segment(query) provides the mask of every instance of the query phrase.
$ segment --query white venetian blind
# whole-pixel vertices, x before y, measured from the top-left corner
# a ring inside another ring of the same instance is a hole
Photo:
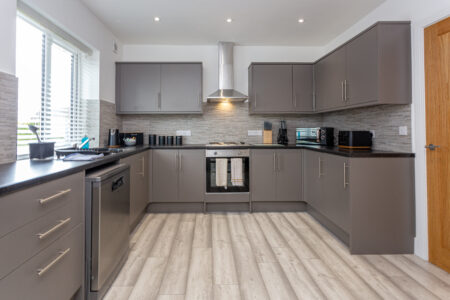
[[[82,87],[83,77],[89,77],[91,72],[89,65],[85,63],[93,53],[84,52],[63,38],[23,14],[19,14],[17,18],[17,43],[16,58],[17,68],[16,72],[19,79],[18,136],[18,158],[28,155],[28,143],[37,141],[28,129],[28,124],[33,124],[39,128],[39,134],[42,141],[55,142],[55,148],[68,147],[75,143],[79,143],[82,137],[88,134],[88,122],[87,117],[89,108],[86,101],[82,97]],[[87,75],[83,76],[82,68]],[[84,90],[90,88],[85,86]]]

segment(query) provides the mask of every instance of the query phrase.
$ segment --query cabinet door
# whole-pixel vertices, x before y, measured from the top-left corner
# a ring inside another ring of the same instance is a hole
[[[202,112],[202,65],[197,63],[195,64],[162,64],[161,69],[161,112]]]
[[[206,177],[205,154],[204,150],[179,150],[179,202],[203,202],[206,189]]]
[[[133,113],[158,112],[158,101],[160,90],[161,81],[160,74],[160,64],[130,63],[121,63],[116,65],[116,96],[118,100],[117,113]]]
[[[348,188],[348,182],[349,162],[348,158],[328,154],[324,156],[323,168],[324,170],[324,189],[325,193],[323,198],[325,202],[325,207],[323,214],[331,220],[335,224],[349,233],[350,210],[349,203],[350,200]]]
[[[250,185],[252,197],[252,201],[276,201],[276,154],[275,150],[264,149],[266,150],[252,150],[251,154],[250,165],[251,166],[250,175],[251,176]]]
[[[149,168],[148,159],[149,161],[148,155],[149,157],[148,150],[139,154],[138,156],[139,172],[138,170],[139,180],[139,194],[137,206],[136,210],[139,215],[144,211],[148,203],[149,195],[148,184],[149,186]]]
[[[152,202],[178,202],[178,150],[163,149],[163,150],[154,149],[152,161],[153,162],[152,177],[153,185]]]
[[[304,201],[311,205],[315,209],[319,211],[322,206],[323,182],[321,167],[321,160],[320,153],[312,151],[304,150],[303,153],[303,160],[304,172],[303,174],[304,182],[303,186],[304,190]]]
[[[254,65],[252,68],[252,88],[251,111],[257,113],[293,112],[292,77],[292,65]]]
[[[276,188],[277,192],[276,201],[301,201],[302,183],[302,166],[301,151],[297,149],[285,149],[276,151],[277,161],[276,163],[277,167]]]
[[[293,95],[294,111],[299,112],[314,112],[313,97],[313,65],[293,65]]]
[[[316,110],[320,111],[333,109],[343,107],[345,104],[343,85],[346,77],[345,64],[346,57],[345,52],[345,47],[342,47],[324,58],[317,63],[315,71],[316,84],[315,88],[316,98]]]
[[[141,170],[141,166],[140,161],[138,155],[132,155],[134,156],[126,157],[120,161],[130,166],[130,226],[134,225],[139,213],[139,205],[141,194],[141,175],[139,174]]]
[[[378,97],[378,57],[377,34],[377,27],[375,27],[353,40],[348,44],[346,46],[346,66],[347,77],[346,86],[347,105],[355,105],[367,102],[377,101]]]

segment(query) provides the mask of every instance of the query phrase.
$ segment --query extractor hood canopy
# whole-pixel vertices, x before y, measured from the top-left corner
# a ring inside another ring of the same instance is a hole
[[[208,102],[241,102],[245,101],[249,97],[235,90],[234,89],[233,57],[233,51],[234,43],[230,42],[219,42],[218,46],[219,62],[219,89],[207,97]]]

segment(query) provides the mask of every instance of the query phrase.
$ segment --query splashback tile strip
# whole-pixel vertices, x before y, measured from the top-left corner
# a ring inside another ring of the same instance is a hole
[[[2,144],[0,154],[0,164],[9,163],[16,160],[17,152],[17,144],[18,102],[18,79],[13,75],[0,72],[0,140]]]

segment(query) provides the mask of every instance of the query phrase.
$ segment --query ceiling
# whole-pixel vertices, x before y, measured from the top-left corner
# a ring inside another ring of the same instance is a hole
[[[215,44],[219,41],[232,41],[242,45],[279,45],[302,46],[323,46],[335,37],[386,0],[226,0],[81,0],[95,14],[103,21],[124,44],[157,44],[176,45]],[[160,22],[154,22],[154,17],[160,17]],[[226,22],[226,18],[233,18],[231,23]],[[301,18],[305,19],[302,24],[297,21]]]

